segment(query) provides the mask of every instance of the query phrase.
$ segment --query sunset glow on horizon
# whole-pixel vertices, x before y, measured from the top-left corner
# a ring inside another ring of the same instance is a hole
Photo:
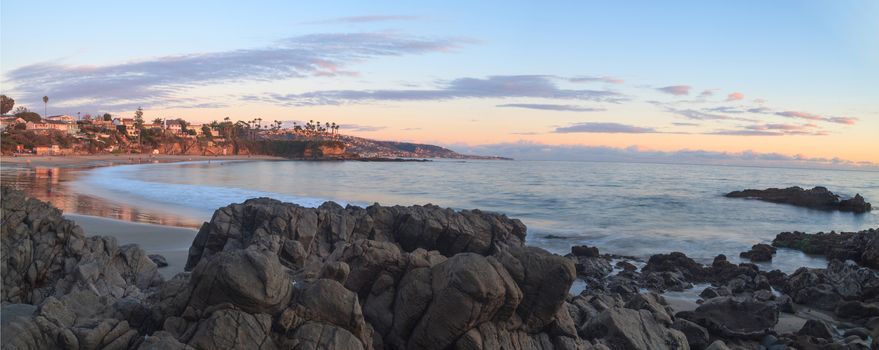
[[[790,158],[876,167],[879,159],[879,3],[858,1],[747,1],[718,4],[695,2],[580,3],[470,2],[402,3],[388,2],[316,4],[262,3],[240,12],[241,3],[195,4],[159,1],[144,4],[59,2],[45,6],[23,1],[2,2],[1,92],[42,115],[42,96],[49,96],[48,114],[130,116],[137,107],[144,107],[146,119],[178,117],[200,123],[229,117],[235,120],[325,121],[342,124],[342,133],[379,139],[433,143],[461,151],[498,152],[514,145],[521,148],[606,147],[640,151],[743,153],[776,154]]]

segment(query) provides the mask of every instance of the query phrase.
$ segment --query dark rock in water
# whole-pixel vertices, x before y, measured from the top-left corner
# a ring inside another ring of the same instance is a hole
[[[846,263],[836,260],[832,260],[826,269],[817,269],[801,268],[789,277],[782,289],[785,293],[791,296],[795,302],[830,311],[835,310],[840,302],[847,300],[864,300],[868,298],[875,298],[879,292],[879,275],[874,271],[867,268],[862,268],[850,262]]]
[[[616,267],[621,269],[625,271],[635,271],[637,270],[637,266],[627,261],[618,261],[615,265]]]
[[[674,252],[667,254],[658,254],[651,256],[646,265],[642,268],[642,272],[674,272],[678,273],[683,277],[685,281],[704,281],[706,278],[706,272],[704,266],[696,262],[681,252]]]
[[[757,301],[749,298],[723,297],[716,297],[708,300],[694,310],[691,321],[698,323],[708,329],[710,333],[724,338],[739,339],[762,339],[775,325],[778,321],[778,309],[774,303]]]
[[[774,247],[766,244],[757,244],[752,246],[751,250],[740,254],[740,257],[748,259],[755,262],[760,262],[771,261],[774,254],[775,254],[776,250]]]
[[[791,248],[810,254],[824,255],[829,259],[852,260],[863,266],[879,269],[879,229],[870,229],[857,232],[827,233],[820,232],[815,234],[809,234],[801,232],[783,232],[777,235],[772,244],[777,247]]]
[[[148,258],[156,264],[158,268],[167,267],[168,265],[166,258],[164,256],[157,254],[152,254],[148,255]]]
[[[834,332],[832,327],[824,321],[818,320],[808,320],[797,333],[802,335],[806,335],[818,338],[827,339],[832,339]]]
[[[863,197],[857,194],[852,199],[840,200],[839,196],[829,191],[827,188],[818,186],[807,190],[796,186],[783,189],[775,188],[771,188],[763,190],[749,189],[741,191],[733,191],[724,196],[734,198],[751,198],[776,203],[788,204],[815,209],[849,211],[857,213],[863,213],[871,210],[871,204],[866,202]]]
[[[571,247],[571,252],[574,256],[579,257],[590,257],[592,258],[599,257],[599,251],[597,247],[592,247],[584,245],[580,245]]]

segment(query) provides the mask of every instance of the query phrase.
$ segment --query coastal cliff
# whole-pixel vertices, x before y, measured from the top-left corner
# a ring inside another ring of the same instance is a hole
[[[189,250],[186,271],[164,281],[152,259],[136,245],[118,245],[112,237],[88,236],[56,209],[4,186],[2,193],[3,349],[316,349],[320,348],[371,349],[743,349],[783,347],[867,349],[875,343],[879,322],[879,277],[873,270],[834,260],[824,269],[802,269],[789,276],[779,271],[762,271],[754,264],[733,264],[721,255],[706,267],[680,253],[656,254],[647,261],[600,254],[596,247],[574,246],[566,257],[525,245],[526,228],[519,220],[477,210],[456,211],[435,206],[396,206],[342,207],[330,201],[314,209],[262,197],[218,209],[198,232]],[[794,315],[802,305],[827,310],[846,322],[811,320],[793,331],[776,329],[783,315]],[[702,293],[703,303],[691,310],[673,310],[660,292],[689,289],[696,283],[712,283]],[[575,296],[568,293],[576,278],[586,281],[587,288]]]

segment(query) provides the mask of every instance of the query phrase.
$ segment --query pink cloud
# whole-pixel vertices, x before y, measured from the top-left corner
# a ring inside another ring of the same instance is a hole
[[[843,117],[830,117],[826,118],[826,122],[827,121],[835,123],[850,125],[855,125],[858,119],[857,118]]]
[[[688,95],[690,91],[691,87],[687,85],[676,85],[672,86],[669,86],[658,88],[655,90],[677,96],[684,95]]]
[[[855,125],[859,118],[845,117],[838,117],[822,116],[810,113],[805,112],[793,111],[785,111],[781,112],[777,112],[774,114],[790,118],[795,118],[818,121],[849,125]]]
[[[726,101],[738,101],[744,99],[744,94],[740,92],[733,92],[728,95]]]

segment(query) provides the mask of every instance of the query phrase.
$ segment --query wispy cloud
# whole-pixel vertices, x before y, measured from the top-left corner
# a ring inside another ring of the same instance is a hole
[[[791,118],[803,119],[817,121],[821,121],[840,124],[850,125],[854,125],[858,120],[857,118],[843,117],[822,116],[810,113],[797,111],[783,111],[781,112],[777,112],[774,114],[781,116]]]
[[[370,132],[382,130],[387,128],[384,126],[374,126],[370,125],[350,124],[340,124],[340,130],[352,131],[361,132]]]
[[[688,85],[674,85],[672,86],[668,86],[657,88],[655,89],[658,91],[669,94],[677,96],[688,95],[692,87]]]
[[[740,92],[733,92],[728,95],[726,99],[727,102],[736,101],[738,101],[744,99],[744,94]]]
[[[698,120],[728,120],[751,121],[755,121],[754,119],[748,118],[730,116],[722,114],[714,113],[709,113],[694,109],[681,109],[669,107],[666,107],[666,111],[689,119]]]
[[[247,96],[243,99],[277,103],[290,106],[336,105],[377,101],[414,101],[445,100],[471,98],[540,98],[562,100],[573,100],[616,103],[627,100],[627,97],[617,92],[606,90],[572,89],[560,88],[555,82],[557,77],[545,75],[515,75],[511,76],[490,76],[486,78],[460,78],[449,81],[440,81],[437,88],[431,89],[367,90],[333,90],[317,91],[294,94],[269,94],[261,96]]]
[[[817,125],[809,123],[807,124],[789,124],[768,123],[764,124],[754,124],[746,126],[741,129],[730,129],[714,131],[706,134],[723,135],[752,136],[781,136],[790,135],[813,136],[823,136],[829,134],[825,131],[820,129]]]
[[[573,105],[547,104],[538,104],[516,103],[511,104],[504,104],[498,105],[495,107],[514,108],[532,109],[539,110],[559,111],[582,112],[589,112],[606,111],[605,108],[588,107]]]
[[[579,83],[580,82],[601,82],[615,84],[623,84],[625,81],[622,79],[606,76],[578,76],[567,79],[571,82]]]
[[[5,83],[26,102],[39,103],[40,96],[47,95],[52,99],[71,106],[86,105],[120,106],[161,104],[190,88],[231,81],[271,81],[312,76],[357,74],[346,69],[351,64],[381,57],[409,55],[449,51],[469,43],[468,39],[433,39],[383,32],[377,33],[325,34],[304,35],[281,40],[273,47],[161,57],[113,65],[93,66],[75,66],[56,63],[35,64],[11,70],[6,75]]]
[[[587,122],[583,123],[578,123],[563,127],[559,127],[555,129],[555,133],[657,133],[658,131],[653,128],[639,127],[630,125],[608,122]]]
[[[684,164],[708,164],[766,166],[848,168],[866,170],[879,170],[879,164],[864,162],[853,162],[837,158],[810,157],[802,155],[789,155],[777,153],[762,153],[753,151],[733,152],[721,152],[685,149],[674,151],[661,151],[649,150],[634,146],[623,148],[571,145],[552,145],[521,141],[519,142],[479,145],[475,146],[461,145],[446,145],[460,153],[504,156],[520,160],[568,160],[622,162],[650,162]]]
[[[304,22],[306,24],[328,24],[351,23],[370,23],[377,22],[400,21],[409,21],[421,19],[421,17],[408,15],[364,15],[362,16],[351,16],[334,18],[325,20]]]

